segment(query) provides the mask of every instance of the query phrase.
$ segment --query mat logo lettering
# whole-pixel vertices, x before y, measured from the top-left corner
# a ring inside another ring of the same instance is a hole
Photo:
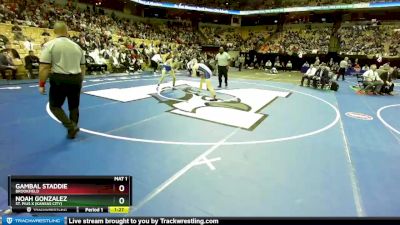
[[[126,88],[116,88],[84,92],[87,94],[122,102],[130,102],[149,98],[153,97],[160,102],[168,105],[172,108],[169,112],[174,114],[226,125],[251,130],[253,130],[268,116],[259,112],[278,97],[285,98],[289,96],[290,92],[275,91],[251,88],[241,89],[219,90],[217,92],[218,101],[215,102],[209,101],[208,92],[198,89],[199,83],[187,81],[177,81],[176,90],[172,90],[166,85],[161,87],[161,91],[156,91],[156,85],[151,85]]]

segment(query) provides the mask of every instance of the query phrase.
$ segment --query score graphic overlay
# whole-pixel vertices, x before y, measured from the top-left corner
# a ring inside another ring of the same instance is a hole
[[[8,203],[13,212],[27,212],[38,213],[42,212],[46,213],[51,212],[68,213],[66,212],[77,213],[129,213],[129,208],[132,204],[132,176],[35,176],[9,176],[8,183],[9,195]]]

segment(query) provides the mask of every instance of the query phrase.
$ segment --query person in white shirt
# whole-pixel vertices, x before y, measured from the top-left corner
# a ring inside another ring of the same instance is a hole
[[[318,56],[317,56],[314,64],[317,65],[321,64],[320,63],[320,60]]]
[[[340,67],[338,73],[338,75],[336,79],[338,81],[340,77],[341,75],[342,77],[343,82],[345,79],[345,73],[348,67],[348,61],[349,61],[348,57],[346,57],[340,62],[339,67]]]
[[[291,71],[292,69],[292,64],[290,60],[289,60],[286,65],[286,69],[287,71]]]
[[[364,65],[362,68],[362,71],[366,71],[370,69],[369,68],[368,65]]]
[[[112,57],[111,55],[113,67],[118,68],[120,68],[119,56],[119,52],[116,50],[118,49],[114,49],[112,52]]]
[[[373,94],[375,94],[375,95],[379,93],[384,82],[382,80],[379,76],[377,71],[377,67],[374,63],[372,66],[371,64],[370,70],[366,71],[362,76],[364,77],[364,82],[365,87],[364,91],[369,91],[367,90],[373,89]]]
[[[271,74],[278,74],[278,70],[274,67],[272,67],[272,69],[270,71]]]
[[[268,60],[265,65],[266,69],[266,70],[270,70],[272,67],[272,62],[269,60]]]
[[[161,55],[158,53],[156,53],[151,59],[151,68],[153,68],[155,74],[156,70],[157,71],[159,63],[163,62],[162,61]]]
[[[225,79],[225,87],[229,86],[228,85],[228,70],[231,57],[227,52],[225,52],[223,47],[220,47],[219,52],[216,56],[215,58],[217,62],[218,66],[218,70],[219,86],[217,87],[221,88],[222,80],[222,75]]]
[[[32,39],[28,39],[24,42],[24,46],[26,50],[30,51],[34,49],[34,42],[33,44]]]
[[[306,80],[307,78],[307,86],[310,86],[310,82],[313,77],[315,74],[317,70],[317,68],[312,64],[311,64],[309,69],[307,71],[303,76],[301,80],[301,82],[300,86],[303,86],[305,78]]]

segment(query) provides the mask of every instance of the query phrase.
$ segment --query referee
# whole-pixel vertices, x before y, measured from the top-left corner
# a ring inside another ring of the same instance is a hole
[[[340,66],[336,80],[337,82],[339,79],[341,75],[342,77],[343,82],[345,79],[345,74],[348,67],[348,57],[346,57],[340,62],[339,66]]]
[[[67,138],[72,139],[74,138],[79,130],[78,124],[79,116],[79,104],[83,78],[85,74],[85,59],[83,51],[78,45],[68,38],[68,28],[66,24],[62,22],[57,22],[54,26],[54,32],[57,37],[53,40],[47,43],[42,52],[40,57],[39,78],[39,90],[43,95],[45,92],[45,84],[48,77],[50,81],[49,102],[51,111],[55,116],[68,130]],[[62,107],[66,99],[68,99],[69,116],[68,118]]]
[[[223,47],[220,47],[219,52],[216,56],[216,59],[218,67],[218,72],[219,84],[218,88],[221,88],[222,80],[222,76],[224,76],[225,80],[225,87],[229,86],[228,85],[228,74],[229,62],[231,58],[229,54],[226,52],[225,52]]]

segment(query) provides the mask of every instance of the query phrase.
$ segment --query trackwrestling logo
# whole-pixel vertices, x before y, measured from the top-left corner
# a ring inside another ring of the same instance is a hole
[[[30,225],[35,224],[46,224],[63,225],[64,223],[64,218],[62,217],[14,217],[16,218],[10,217],[6,217],[6,219],[3,218],[3,224],[7,224],[9,225],[14,224],[12,225],[26,224]]]
[[[287,98],[291,92],[273,91],[253,88],[224,90],[218,90],[217,95],[218,101],[214,102],[210,101],[206,91],[198,89],[199,83],[188,81],[176,81],[176,90],[172,91],[167,84],[162,85],[158,92],[155,85],[151,85],[125,88],[115,88],[92,91],[85,92],[86,94],[109,99],[126,103],[127,102],[136,101],[151,98],[155,98],[160,102],[169,105],[172,109],[167,112],[192,118],[250,130],[254,130],[266,117],[267,115],[260,113],[263,108],[279,97]]]

